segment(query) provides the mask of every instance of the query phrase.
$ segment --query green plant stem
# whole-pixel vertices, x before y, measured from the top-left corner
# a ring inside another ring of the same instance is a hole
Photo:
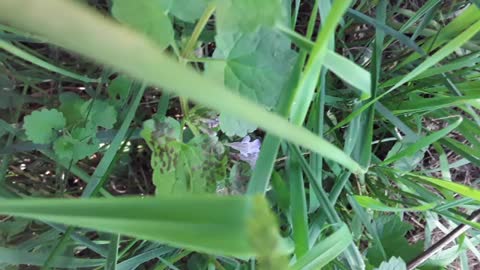
[[[194,30],[183,51],[182,52],[181,57],[185,59],[186,58],[191,57],[191,55],[198,40],[209,19],[213,14],[216,8],[216,4],[215,1],[211,1],[213,2],[210,2],[202,15],[195,26]]]
[[[195,26],[194,30],[180,56],[181,57],[180,62],[186,65],[187,61],[187,58],[190,57],[197,43],[198,39],[203,31],[209,19],[215,11],[216,7],[216,2],[210,2],[202,15]],[[189,108],[188,99],[184,97],[180,97],[180,103],[183,114],[185,119],[188,119],[189,113]],[[182,120],[182,127],[184,126],[185,122]]]

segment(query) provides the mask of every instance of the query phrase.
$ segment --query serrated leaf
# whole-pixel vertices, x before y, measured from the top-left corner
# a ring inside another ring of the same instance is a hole
[[[128,0],[113,0],[112,15],[119,21],[146,35],[154,41],[155,41],[160,48],[164,49],[173,41],[174,33],[172,25],[166,13],[169,3],[165,1],[157,0],[138,0],[134,1]]]
[[[59,97],[61,104],[59,107],[59,111],[63,113],[63,114],[66,119],[67,126],[70,127],[74,126],[82,122],[83,118],[81,111],[81,107],[85,102],[80,96],[75,93],[70,92],[66,92],[59,95],[61,96]]]
[[[91,128],[94,129],[99,126],[107,129],[111,129],[115,123],[117,116],[117,112],[113,106],[102,100],[91,100],[84,103],[81,107],[81,113],[83,118],[87,120],[87,128]]]
[[[187,22],[194,22],[201,17],[210,0],[174,0],[171,5],[169,11],[171,14],[180,19]]]
[[[47,109],[43,109],[41,110],[32,112],[32,113],[24,118],[24,126],[28,139],[35,143],[42,144],[46,144],[50,143],[54,140],[57,135],[57,132],[65,127],[66,121],[62,113],[54,109],[49,110]]]
[[[378,268],[375,268],[375,270],[407,270],[407,268],[406,264],[401,258],[393,257],[388,261],[386,262],[382,262]]]
[[[287,14],[281,0],[264,0],[260,1],[252,0],[221,0],[216,2],[218,3],[216,16],[217,20],[217,26],[218,32],[226,32],[230,31],[237,32],[254,32],[261,26],[273,27],[277,23],[282,21],[286,18]]]
[[[413,226],[407,223],[401,221],[399,217],[395,215],[390,215],[388,216],[382,216],[376,219],[375,220],[375,225],[379,235],[380,241],[388,258],[393,257],[400,257],[405,261],[409,261],[423,251],[423,241],[420,241],[413,245],[410,245],[405,236],[407,232],[413,228]],[[370,264],[378,267],[383,261],[383,257],[379,246],[373,244],[367,251],[367,257]]]
[[[261,28],[258,32],[252,33],[221,33],[216,36],[216,49],[212,57],[225,60],[220,68],[217,63],[212,66],[207,65],[207,69],[222,70],[225,85],[251,100],[263,105],[268,108],[272,108],[277,102],[280,94],[292,69],[296,57],[296,53],[290,49],[290,41],[285,37],[280,34],[265,28]],[[252,131],[255,126],[247,123],[240,123],[228,116],[221,115],[220,120],[221,129],[229,135],[245,136],[247,132]]]
[[[119,104],[123,104],[124,101],[128,98],[130,91],[130,87],[132,83],[132,81],[129,77],[121,75],[111,81],[107,89],[108,94],[110,98],[115,100]]]

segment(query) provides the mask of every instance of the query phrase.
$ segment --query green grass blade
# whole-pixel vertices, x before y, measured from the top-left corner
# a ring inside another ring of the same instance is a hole
[[[372,237],[373,238],[373,242],[380,248],[380,252],[383,258],[387,260],[387,256],[379,235],[379,233],[376,226],[372,223],[372,219],[369,213],[368,213],[363,209],[359,206],[361,205],[349,195],[348,200],[352,208],[358,217]]]
[[[431,37],[422,45],[422,49],[425,51],[433,50],[445,43],[456,37],[466,29],[480,20],[480,11],[478,7],[471,5],[451,22],[442,29],[438,34]],[[397,66],[396,69],[400,68],[418,59],[424,55],[414,52]]]
[[[98,79],[92,79],[72,72],[58,67],[47,62],[33,55],[32,55],[25,51],[18,48],[10,43],[0,39],[0,48],[24,60],[32,63],[45,69],[62,75],[82,82],[87,83],[91,83],[98,82]]]
[[[142,253],[128,259],[122,262],[117,265],[117,270],[127,270],[136,269],[142,264],[155,258],[160,257],[164,255],[173,251],[174,251],[174,248],[168,247],[159,247]]]
[[[431,134],[425,137],[423,137],[399,152],[388,158],[379,164],[381,166],[385,166],[403,158],[411,156],[420,151],[424,148],[429,146],[435,142],[446,136],[455,129],[462,123],[463,119],[460,117],[455,123],[451,124],[447,127]]]
[[[327,194],[319,182],[316,178],[312,170],[307,162],[302,155],[298,147],[289,144],[289,148],[300,163],[309,181],[310,185],[318,198],[328,219],[332,223],[343,223],[334,206],[330,200]],[[360,252],[356,246],[352,242],[345,252],[345,256],[352,270],[353,269],[364,269],[365,266]]]
[[[23,251],[16,249],[11,249],[3,247],[0,247],[0,262],[3,263],[13,265],[25,265],[42,266],[49,254],[45,253],[36,252],[34,253]],[[61,256],[57,256],[56,260],[52,266],[54,267],[72,269],[95,267],[103,266],[105,262],[105,259],[82,259],[71,257]]]
[[[419,174],[408,173],[407,175],[414,179],[424,183],[428,183],[451,191],[457,193],[461,195],[475,200],[480,203],[480,190],[467,186],[453,182],[448,181],[425,176],[417,175]]]
[[[371,84],[370,73],[350,60],[332,51],[328,51],[325,58],[324,66],[334,73],[340,78],[351,85],[362,91],[362,99],[368,98],[370,95]]]
[[[415,211],[426,211],[431,209],[435,207],[436,205],[435,203],[431,203],[413,207],[403,208],[393,207],[386,205],[378,200],[368,196],[363,196],[355,195],[357,196],[353,196],[358,203],[362,207],[378,211],[389,212],[403,212],[410,211],[408,212]]]
[[[308,223],[307,212],[306,197],[303,178],[303,173],[299,163],[295,159],[289,158],[288,162],[287,171],[289,179],[290,189],[290,215],[292,219],[292,223],[293,237],[295,245],[295,254],[298,261],[308,250]]]
[[[312,49],[304,70],[296,87],[295,91],[296,95],[294,101],[290,117],[292,122],[297,125],[301,125],[304,121],[311,103],[315,90],[317,86],[321,69],[324,63],[325,56],[328,50],[328,43],[330,39],[334,34],[336,28],[344,13],[351,3],[351,1],[334,1],[331,11],[326,20],[323,24],[322,28]]]
[[[466,30],[452,40],[430,57],[429,57],[419,65],[413,70],[407,74],[397,83],[390,89],[364,105],[360,108],[356,110],[349,115],[339,123],[332,129],[330,131],[334,130],[345,125],[351,121],[362,112],[376,102],[382,98],[395,90],[401,86],[405,83],[408,82],[420,74],[436,64],[460,47],[473,37],[480,29],[480,20],[472,25]]]
[[[445,146],[447,147],[459,155],[463,156],[466,159],[477,166],[480,166],[480,153],[477,151],[472,151],[472,148],[467,145],[464,144],[459,142],[458,141],[447,137],[448,138],[445,138],[441,139],[440,143]]]
[[[106,176],[108,171],[112,164],[126,137],[128,130],[142,99],[146,86],[142,85],[137,88],[137,92],[134,99],[130,105],[128,109],[127,114],[122,123],[117,133],[111,143],[109,148],[105,153],[102,159],[96,168],[82,194],[82,197],[90,197],[95,195],[102,187],[107,178]],[[133,85],[139,85],[137,83]]]
[[[107,232],[116,233],[170,244],[174,246],[222,255],[245,257],[256,255],[269,255],[281,252],[283,248],[274,220],[265,200],[260,197],[226,197],[204,196],[165,196],[161,198],[84,199],[46,199],[4,200],[0,206],[0,213],[44,220],[89,228]]]
[[[255,124],[280,137],[303,146],[341,164],[356,173],[360,173],[364,170],[354,161],[335,146],[302,128],[296,127],[280,116],[268,112],[263,108],[231,92],[217,82],[212,81],[165,55],[150,41],[141,36],[106,19],[90,10],[70,1],[53,0],[46,2],[40,2],[7,0],[0,3],[0,20],[44,36],[51,42],[87,56],[107,65],[115,67],[126,73],[150,83],[170,89],[180,95],[202,104]],[[53,12],[60,16],[50,16]]]
[[[403,44],[419,53],[424,53],[420,47],[412,40],[408,37],[400,32],[393,29],[385,24],[385,23],[372,18],[360,12],[353,9],[349,9],[348,14],[357,19],[363,22],[371,25],[383,31],[387,34],[395,38]]]
[[[357,89],[362,91],[362,95],[366,98],[370,95],[370,73],[354,62],[339,54],[331,50],[327,50],[324,60],[324,66],[334,73],[340,78]],[[283,28],[279,29],[293,41],[296,45],[305,50],[309,51],[313,50],[315,43],[295,32],[291,30]]]
[[[116,234],[112,234],[110,238],[111,239],[110,241],[108,254],[106,262],[105,270],[116,270],[117,268],[118,252],[120,237],[120,235]]]
[[[320,269],[326,265],[333,260],[349,247],[349,245],[352,241],[352,236],[349,231],[347,226],[344,223],[336,232],[321,241],[312,248],[306,255],[295,262],[289,269],[292,270],[299,270]]]

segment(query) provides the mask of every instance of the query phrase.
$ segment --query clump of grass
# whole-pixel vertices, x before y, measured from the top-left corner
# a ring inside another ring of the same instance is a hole
[[[2,144],[0,170],[0,266],[9,270],[16,267],[118,269],[271,269],[433,269],[451,266],[475,270],[480,260],[478,249],[479,212],[480,118],[479,48],[480,12],[477,1],[279,1],[164,1],[140,0],[89,1],[89,5],[70,1],[3,0],[0,4],[0,139]]]

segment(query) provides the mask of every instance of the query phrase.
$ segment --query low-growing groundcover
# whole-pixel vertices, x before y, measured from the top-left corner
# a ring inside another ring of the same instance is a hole
[[[479,235],[480,175],[480,10],[478,1],[416,0],[412,1],[274,0],[1,0],[0,5],[0,241],[0,269],[283,269],[475,269],[480,268]]]

